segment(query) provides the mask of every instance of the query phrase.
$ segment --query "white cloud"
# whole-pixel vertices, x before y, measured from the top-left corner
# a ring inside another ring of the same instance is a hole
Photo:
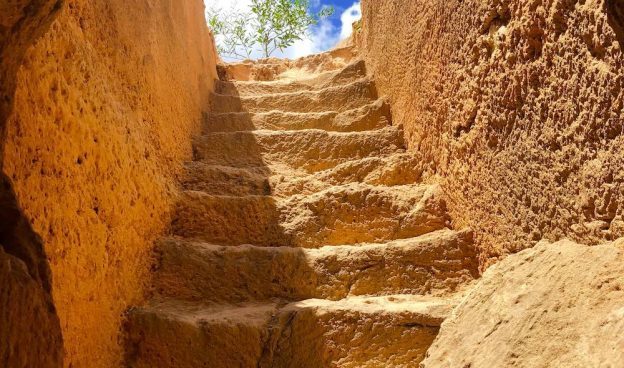
[[[283,57],[293,59],[325,51],[333,47],[342,39],[348,38],[352,32],[352,23],[361,18],[360,2],[354,2],[352,6],[345,10],[341,15],[341,28],[339,29],[329,20],[322,20],[318,26],[312,28],[308,35],[301,40],[297,41],[290,47],[282,52],[278,52],[273,55],[276,57]],[[207,8],[212,8],[228,10],[232,10],[248,12],[252,0],[204,0]],[[261,51],[256,51],[252,54],[252,58],[257,58],[261,57]],[[311,3],[317,7],[321,5],[321,0],[312,0]]]
[[[325,51],[333,47],[338,42],[337,31],[331,22],[327,20],[322,20],[316,28],[313,29],[308,36],[297,42],[285,51],[283,56],[289,58],[293,59]]]
[[[341,21],[342,25],[340,35],[340,39],[345,39],[351,36],[353,30],[352,25],[355,22],[361,19],[362,14],[361,13],[361,6],[360,2],[357,2],[343,12],[341,16]]]
[[[239,13],[249,13],[251,5],[251,0],[204,0],[205,5],[207,10],[213,10],[219,12],[224,12],[225,14],[232,13],[232,14]],[[255,50],[250,57],[256,59],[261,57],[261,50]],[[239,61],[239,59],[231,58],[222,54],[222,58],[226,61]],[[214,38],[218,45],[222,40],[222,36],[218,35]]]
[[[226,9],[233,9],[245,11],[249,11],[250,6],[251,4],[251,0],[203,0],[207,8]]]

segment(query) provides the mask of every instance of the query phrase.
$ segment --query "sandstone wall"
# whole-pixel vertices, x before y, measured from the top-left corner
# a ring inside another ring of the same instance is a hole
[[[517,251],[542,239],[556,240],[565,237],[591,244],[624,236],[622,213],[624,206],[624,53],[624,3],[619,0],[521,0],[363,0],[363,29],[357,40],[369,67],[376,76],[380,94],[391,97],[395,123],[404,124],[411,149],[420,150],[431,163],[431,172],[440,176],[449,198],[449,206],[457,225],[476,228],[485,265],[501,254]]]
[[[624,238],[615,242],[591,247],[564,241],[553,244],[543,243],[508,257],[486,271],[482,278],[443,324],[436,340],[428,352],[422,368],[487,367],[620,367],[624,358],[624,324],[622,302],[624,298],[624,276],[621,271],[624,254]]]
[[[57,3],[56,19],[33,45],[25,49],[14,79],[16,88],[10,95],[12,109],[6,109],[6,135],[3,148],[4,170],[13,183],[17,197],[27,218],[42,239],[52,273],[52,294],[60,319],[66,353],[65,367],[116,367],[122,359],[119,332],[123,314],[128,305],[136,303],[142,296],[150,263],[151,242],[163,232],[169,221],[169,210],[175,191],[174,181],[183,161],[192,157],[191,137],[199,132],[200,122],[216,77],[216,58],[212,38],[205,24],[202,0],[72,0]],[[14,7],[16,12],[26,14],[29,9],[24,1]],[[11,28],[3,25],[2,34],[11,34]]]
[[[11,183],[4,172],[0,172],[0,360],[5,367],[28,367],[57,368],[62,366],[63,348],[60,324],[52,299],[51,290],[51,272],[40,237],[35,233],[21,210]],[[5,137],[7,119],[13,107],[13,98],[16,86],[16,76],[25,52],[48,28],[58,14],[59,7],[56,0],[34,0],[29,2],[17,1],[0,3],[0,137]],[[0,139],[0,153],[4,144],[4,140]],[[0,154],[0,169],[4,163]]]

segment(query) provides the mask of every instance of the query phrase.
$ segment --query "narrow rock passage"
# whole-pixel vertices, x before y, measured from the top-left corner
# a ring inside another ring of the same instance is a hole
[[[417,367],[436,335],[440,325],[455,303],[454,293],[478,274],[471,232],[451,230],[439,187],[419,183],[421,172],[417,153],[406,152],[401,127],[392,126],[388,103],[380,99],[362,61],[354,60],[351,50],[340,50],[287,64],[255,64],[231,66],[229,72],[247,79],[254,73],[265,76],[276,69],[283,78],[269,81],[221,81],[213,100],[212,112],[206,119],[202,136],[195,142],[195,160],[188,165],[170,237],[158,242],[160,261],[154,280],[154,295],[146,305],[131,309],[128,325],[128,366],[135,367]]]

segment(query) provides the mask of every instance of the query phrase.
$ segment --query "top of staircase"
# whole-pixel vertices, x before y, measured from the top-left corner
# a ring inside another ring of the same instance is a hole
[[[337,71],[342,69],[356,59],[357,55],[356,50],[352,45],[348,47],[337,48],[324,53],[312,55],[294,60],[273,58],[254,60],[248,60],[238,63],[234,63],[222,64],[218,66],[219,75],[221,80],[235,81],[284,81],[284,82],[297,80],[301,82],[309,79],[313,79],[324,73]]]

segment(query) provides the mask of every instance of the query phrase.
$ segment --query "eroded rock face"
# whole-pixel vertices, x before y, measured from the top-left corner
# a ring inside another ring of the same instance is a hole
[[[438,173],[444,178],[443,187],[450,197],[449,209],[456,222],[478,229],[477,240],[483,250],[482,261],[486,264],[499,255],[529,247],[544,238],[555,240],[566,236],[583,243],[593,244],[623,236],[624,180],[624,111],[624,43],[622,32],[622,2],[618,0],[565,1],[561,0],[413,1],[392,0],[386,1],[363,0],[363,31],[357,39],[369,69],[375,74],[379,93],[388,96],[392,104],[394,122],[404,125],[409,147],[422,153],[427,161],[434,162]]]
[[[52,300],[51,289],[52,280],[49,266],[40,237],[35,234],[27,219],[21,210],[10,180],[2,170],[0,174],[0,363],[6,367],[34,367],[51,368],[62,367],[63,347],[60,323]],[[16,86],[16,74],[26,51],[39,36],[47,31],[51,23],[58,14],[59,2],[55,1],[41,0],[42,1],[14,1],[0,3],[0,138],[0,150],[5,145],[4,141],[8,117],[14,106],[14,94]],[[0,169],[3,168],[4,158],[0,152]]]
[[[63,348],[61,328],[51,294],[51,274],[41,240],[34,232],[19,208],[8,179],[3,174],[0,179],[0,357],[4,367],[35,367],[50,368],[62,366]]]
[[[202,0],[112,0],[72,0],[64,2],[48,2],[47,7],[56,10],[56,19],[27,47],[22,48],[23,59],[16,53],[2,53],[3,74],[6,60],[12,60],[14,91],[6,92],[13,110],[6,109],[6,141],[3,146],[4,170],[14,184],[16,194],[27,218],[43,241],[53,276],[51,287],[61,323],[66,352],[65,366],[78,367],[113,367],[119,365],[123,353],[118,341],[122,314],[129,304],[140,299],[149,268],[152,242],[166,227],[175,177],[181,170],[183,161],[191,157],[191,137],[201,130],[202,111],[206,110],[216,74],[214,46],[204,20]],[[40,2],[9,1],[9,5],[0,4],[0,34],[12,40],[21,29],[11,27],[9,20],[18,20]]]
[[[486,271],[482,278],[443,324],[439,334],[422,366],[435,368],[454,367],[486,368],[491,367],[618,367],[624,360],[624,279],[621,268],[624,257],[624,240],[619,242],[591,247],[564,241],[553,244],[542,243],[534,248],[509,257]]]

